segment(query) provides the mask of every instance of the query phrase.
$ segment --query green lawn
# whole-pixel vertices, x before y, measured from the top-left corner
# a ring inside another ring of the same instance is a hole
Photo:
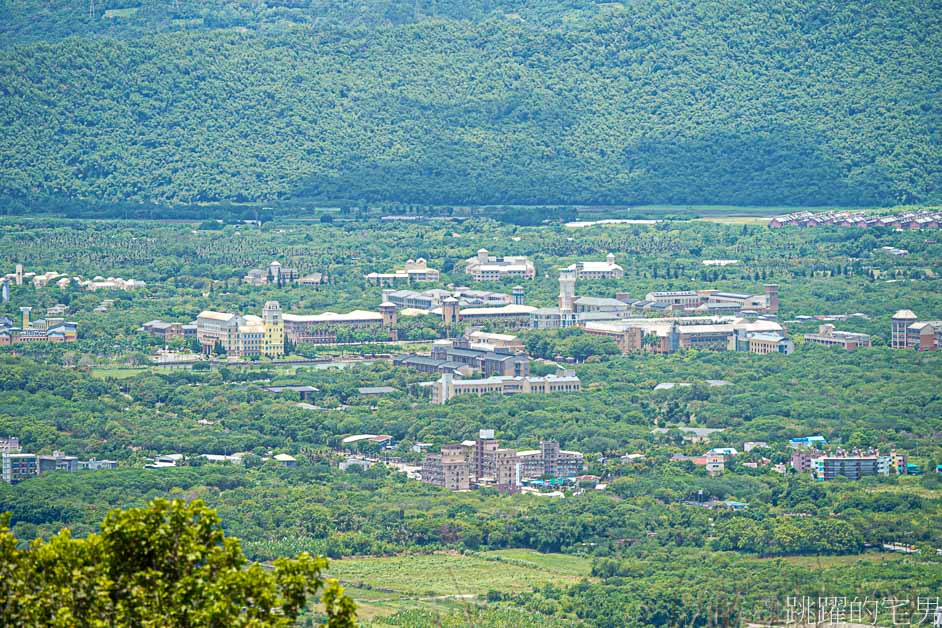
[[[144,373],[149,369],[146,367],[115,367],[113,368],[93,368],[91,372],[92,376],[101,379],[112,378],[121,379],[133,377]]]

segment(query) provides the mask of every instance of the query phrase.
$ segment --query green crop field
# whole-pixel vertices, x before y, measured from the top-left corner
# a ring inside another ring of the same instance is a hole
[[[331,563],[330,574],[338,578],[360,604],[359,616],[368,620],[409,609],[428,609],[445,612],[456,611],[461,612],[465,605],[478,605],[489,591],[523,592],[549,584],[570,585],[589,577],[592,561],[583,557],[559,554],[546,554],[530,550],[517,549],[488,552],[472,555],[446,553],[338,560]]]

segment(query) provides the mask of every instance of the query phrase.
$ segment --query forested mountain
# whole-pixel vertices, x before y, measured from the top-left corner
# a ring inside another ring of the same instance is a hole
[[[265,200],[293,196],[432,203],[567,203],[884,204],[938,200],[942,195],[942,2],[935,0],[836,2],[821,0],[691,2],[652,0],[602,4],[583,0],[408,0],[303,0],[276,2],[96,2],[32,2],[9,0],[3,4],[0,31],[7,42],[23,42],[0,51],[0,192],[15,196],[57,196],[170,203],[227,200]]]

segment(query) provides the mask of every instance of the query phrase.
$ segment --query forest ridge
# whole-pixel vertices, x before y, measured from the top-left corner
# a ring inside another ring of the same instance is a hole
[[[99,3],[90,15],[87,3],[13,1],[0,8],[4,46],[0,53],[0,183],[2,195],[152,202],[268,201],[290,197],[449,204],[516,203],[807,205],[864,205],[935,202],[942,198],[942,100],[942,2],[934,0],[840,3],[820,1],[720,2],[643,1],[601,4],[583,1],[404,2],[303,0],[252,4],[137,1]]]

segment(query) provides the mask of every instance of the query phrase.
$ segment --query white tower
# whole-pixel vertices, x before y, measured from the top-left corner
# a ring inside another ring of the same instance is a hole
[[[560,272],[559,281],[560,286],[559,299],[559,308],[561,313],[572,312],[574,308],[576,277],[577,271],[565,269]]]

